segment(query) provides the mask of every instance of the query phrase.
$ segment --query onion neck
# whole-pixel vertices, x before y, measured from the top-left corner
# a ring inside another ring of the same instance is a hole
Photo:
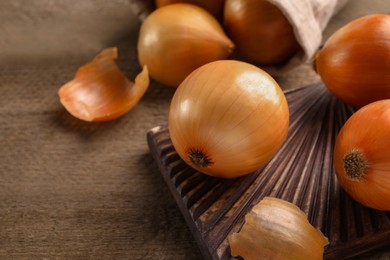
[[[359,181],[367,174],[368,170],[368,162],[365,156],[361,151],[354,149],[352,149],[344,155],[343,162],[345,172],[348,178],[349,179],[353,181]]]
[[[203,151],[199,149],[190,148],[188,152],[187,153],[188,158],[194,165],[198,167],[205,168],[215,163],[213,162],[212,162],[209,156]]]

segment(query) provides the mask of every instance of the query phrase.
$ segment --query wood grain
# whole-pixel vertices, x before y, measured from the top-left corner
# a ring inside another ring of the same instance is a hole
[[[291,121],[287,140],[275,157],[264,167],[247,176],[231,180],[214,178],[203,174],[193,169],[184,163],[175,151],[171,142],[167,126],[152,128],[148,134],[148,143],[162,174],[201,250],[206,259],[231,259],[230,250],[227,240],[228,235],[240,229],[243,223],[245,214],[265,196],[277,197],[294,203],[306,213],[311,224],[322,231],[329,241],[324,254],[324,259],[342,259],[352,257],[390,244],[390,213],[369,209],[354,201],[341,189],[334,174],[332,158],[335,139],[340,128],[354,110],[344,104],[329,93],[323,83],[285,92],[289,105]]]
[[[38,1],[5,0],[0,2],[0,208],[0,259],[127,259],[175,259],[197,260],[202,258],[199,248],[156,164],[150,153],[145,136],[149,128],[167,123],[167,113],[174,90],[153,82],[143,98],[132,111],[115,121],[98,124],[91,124],[77,120],[69,115],[58,101],[57,91],[60,86],[73,78],[77,69],[91,59],[104,48],[117,46],[119,51],[118,65],[131,80],[140,72],[137,57],[137,38],[140,22],[134,13],[140,16],[147,13],[151,1],[135,0],[116,0],[108,2],[103,0],[67,1],[42,0]],[[376,0],[353,0],[336,16],[332,19],[324,32],[324,40],[339,27],[360,16],[390,10],[390,1]],[[291,89],[318,82],[319,78],[309,62],[276,78],[282,89]],[[390,249],[385,249],[367,254],[359,259],[389,259]],[[188,202],[199,210],[195,213],[199,219],[212,213],[197,205],[207,206],[194,198]],[[209,186],[218,187],[218,192],[223,193],[222,185],[211,182]],[[144,4],[146,8],[134,10],[136,2]],[[182,193],[191,194],[191,182]],[[186,183],[182,176],[177,178],[179,183]],[[377,221],[381,223],[386,216],[382,215]],[[227,183],[233,186],[239,183]]]

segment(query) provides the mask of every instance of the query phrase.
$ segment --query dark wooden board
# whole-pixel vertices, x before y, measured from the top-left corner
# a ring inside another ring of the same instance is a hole
[[[278,197],[294,203],[306,213],[311,224],[321,230],[331,243],[325,248],[324,259],[340,259],[349,258],[390,244],[390,213],[369,209],[354,201],[340,188],[334,173],[332,157],[335,139],[339,130],[348,117],[353,113],[353,109],[339,101],[329,93],[323,83],[286,92],[290,113],[290,126],[287,140],[275,157],[265,166],[253,173],[237,179],[219,179],[205,175],[189,167],[177,154],[171,142],[167,126],[159,126],[152,129],[147,133],[148,144],[161,172],[202,252],[205,259],[231,259],[227,236],[233,232],[239,231],[243,224],[245,214],[265,196]]]

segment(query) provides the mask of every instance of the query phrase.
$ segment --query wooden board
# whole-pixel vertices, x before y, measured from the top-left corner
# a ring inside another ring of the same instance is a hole
[[[159,126],[152,129],[147,133],[148,144],[161,172],[202,252],[205,259],[231,259],[227,236],[233,232],[239,231],[243,224],[245,214],[265,196],[278,197],[294,203],[306,213],[310,222],[327,236],[330,243],[325,249],[324,259],[340,259],[352,257],[390,244],[390,213],[369,209],[354,201],[341,189],[334,174],[332,158],[335,139],[339,130],[348,117],[353,113],[353,109],[345,105],[330,94],[322,83],[286,92],[290,113],[290,123],[289,134],[285,143],[275,157],[264,167],[249,175],[240,178],[227,180],[210,177],[194,170],[180,159],[171,142],[168,127]]]

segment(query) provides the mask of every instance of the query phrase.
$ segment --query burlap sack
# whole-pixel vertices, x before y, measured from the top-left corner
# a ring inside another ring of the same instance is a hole
[[[296,54],[287,64],[282,67],[278,68],[273,67],[265,68],[268,71],[274,74],[278,74],[294,67],[304,62],[311,60],[321,44],[322,40],[322,33],[332,16],[338,12],[347,2],[349,0],[267,0],[271,3],[280,8],[292,25],[294,29],[295,36],[302,49],[302,51]]]

